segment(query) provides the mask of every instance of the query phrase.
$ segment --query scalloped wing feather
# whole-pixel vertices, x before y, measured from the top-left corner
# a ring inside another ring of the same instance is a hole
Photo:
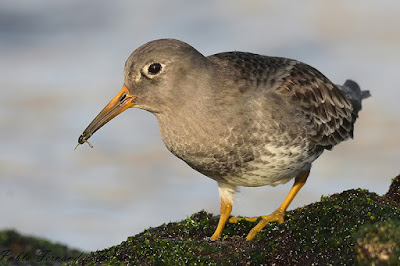
[[[317,145],[329,149],[340,142],[353,136],[353,126],[357,117],[357,113],[355,113],[352,104],[341,91],[338,86],[335,85],[317,70],[310,66],[297,61],[290,70],[290,74],[281,79],[282,83],[275,91],[283,97],[287,98],[291,104],[297,105],[301,112],[308,117],[314,130],[310,135],[310,139]]]

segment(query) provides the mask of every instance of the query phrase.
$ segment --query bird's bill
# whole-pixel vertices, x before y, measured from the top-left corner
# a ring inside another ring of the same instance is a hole
[[[122,89],[93,120],[80,136],[78,140],[78,145],[86,142],[92,147],[87,140],[99,129],[116,116],[124,111],[129,108],[134,106],[132,100],[136,97],[131,94],[125,86]]]

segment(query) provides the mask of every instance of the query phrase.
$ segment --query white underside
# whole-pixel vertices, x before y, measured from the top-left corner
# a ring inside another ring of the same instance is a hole
[[[274,156],[261,156],[261,160],[249,162],[248,166],[256,170],[246,171],[236,176],[231,176],[225,179],[227,183],[237,186],[255,187],[269,185],[274,186],[286,183],[300,173],[310,169],[312,163],[320,154],[315,154],[314,156],[301,158],[301,155],[305,153],[301,147],[295,146],[289,147],[284,150],[268,144],[264,146],[266,150],[276,155]]]
[[[304,151],[299,147],[294,146],[287,149],[282,149],[266,144],[265,149],[276,155],[274,157],[268,156],[261,156],[261,160],[250,162],[249,166],[257,170],[248,171],[236,176],[227,177],[224,181],[219,181],[218,186],[220,198],[227,203],[232,204],[235,198],[236,186],[240,186],[253,187],[269,185],[274,186],[286,183],[302,172],[309,170],[311,167],[311,163],[321,154],[316,154],[303,160],[299,160],[299,157],[293,155],[298,154],[302,155]]]
[[[236,187],[236,186],[230,184],[218,182],[218,189],[221,202],[223,202],[226,204],[231,204],[232,206],[235,197]]]

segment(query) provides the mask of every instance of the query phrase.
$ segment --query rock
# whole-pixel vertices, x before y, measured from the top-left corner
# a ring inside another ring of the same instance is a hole
[[[190,217],[180,222],[173,222],[149,229],[135,236],[130,237],[119,245],[103,250],[92,253],[79,263],[99,263],[164,264],[208,264],[225,265],[230,264],[305,265],[316,264],[325,265],[329,264],[352,265],[356,263],[363,263],[368,256],[374,259],[387,258],[390,263],[400,264],[400,258],[395,259],[398,243],[396,231],[400,216],[398,191],[399,177],[394,180],[389,192],[383,197],[365,190],[359,189],[350,190],[327,197],[322,197],[321,201],[286,213],[286,221],[282,224],[271,223],[258,234],[253,241],[248,242],[244,238],[254,224],[243,220],[236,224],[227,224],[221,239],[216,241],[210,241],[208,237],[211,236],[217,224],[219,218],[203,211],[194,214]],[[365,244],[368,239],[368,230],[377,231],[376,226],[392,232],[393,239],[378,238],[381,244],[380,248],[370,249]],[[364,249],[368,250],[368,254],[361,258],[360,251],[363,255]]]
[[[124,264],[141,265],[166,264],[170,265],[195,264],[228,265],[232,264],[303,265],[317,264],[322,265],[332,264],[337,265],[400,265],[400,175],[393,180],[387,195],[381,196],[366,190],[355,189],[332,195],[321,197],[321,201],[287,212],[284,224],[270,223],[251,241],[246,241],[245,236],[255,224],[242,220],[235,224],[227,224],[221,239],[212,242],[209,238],[218,224],[218,217],[204,211],[199,212],[179,222],[171,222],[155,228],[150,228],[135,236],[130,237],[120,244],[106,249],[86,254],[59,244],[54,244],[46,240],[23,236],[12,230],[0,231],[0,252],[7,255],[0,258],[0,265],[29,264],[58,264],[67,262],[71,264]],[[52,250],[51,254],[46,255],[47,261],[38,261],[37,255],[28,257],[23,254],[42,254],[46,250]]]
[[[400,209],[400,175],[399,175],[393,179],[390,187],[388,192],[385,195],[385,197],[395,202],[397,202],[397,207],[399,207]]]
[[[4,230],[0,232],[0,265],[52,265],[64,263],[70,261],[81,260],[86,254],[76,249],[71,249],[64,245],[50,242],[50,241],[40,238],[31,236],[25,236],[20,234],[14,230]]]
[[[356,235],[355,240],[355,244],[357,255],[357,262],[362,265],[400,265],[400,221],[389,219],[388,220],[372,224],[368,224],[361,226]]]

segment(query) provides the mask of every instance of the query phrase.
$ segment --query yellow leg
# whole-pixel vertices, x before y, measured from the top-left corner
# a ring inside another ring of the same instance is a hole
[[[221,214],[217,228],[214,233],[211,237],[211,240],[217,240],[221,235],[227,221],[229,217],[232,210],[232,204],[228,203],[221,198]]]
[[[295,179],[294,185],[292,187],[288,195],[283,202],[279,208],[271,214],[266,216],[262,216],[262,220],[254,227],[252,229],[249,233],[246,238],[248,240],[252,240],[258,232],[259,232],[270,222],[275,221],[279,223],[283,223],[285,213],[290,204],[298,192],[306,182],[310,172],[309,170],[299,174]],[[259,217],[254,217],[248,219],[252,220]]]

